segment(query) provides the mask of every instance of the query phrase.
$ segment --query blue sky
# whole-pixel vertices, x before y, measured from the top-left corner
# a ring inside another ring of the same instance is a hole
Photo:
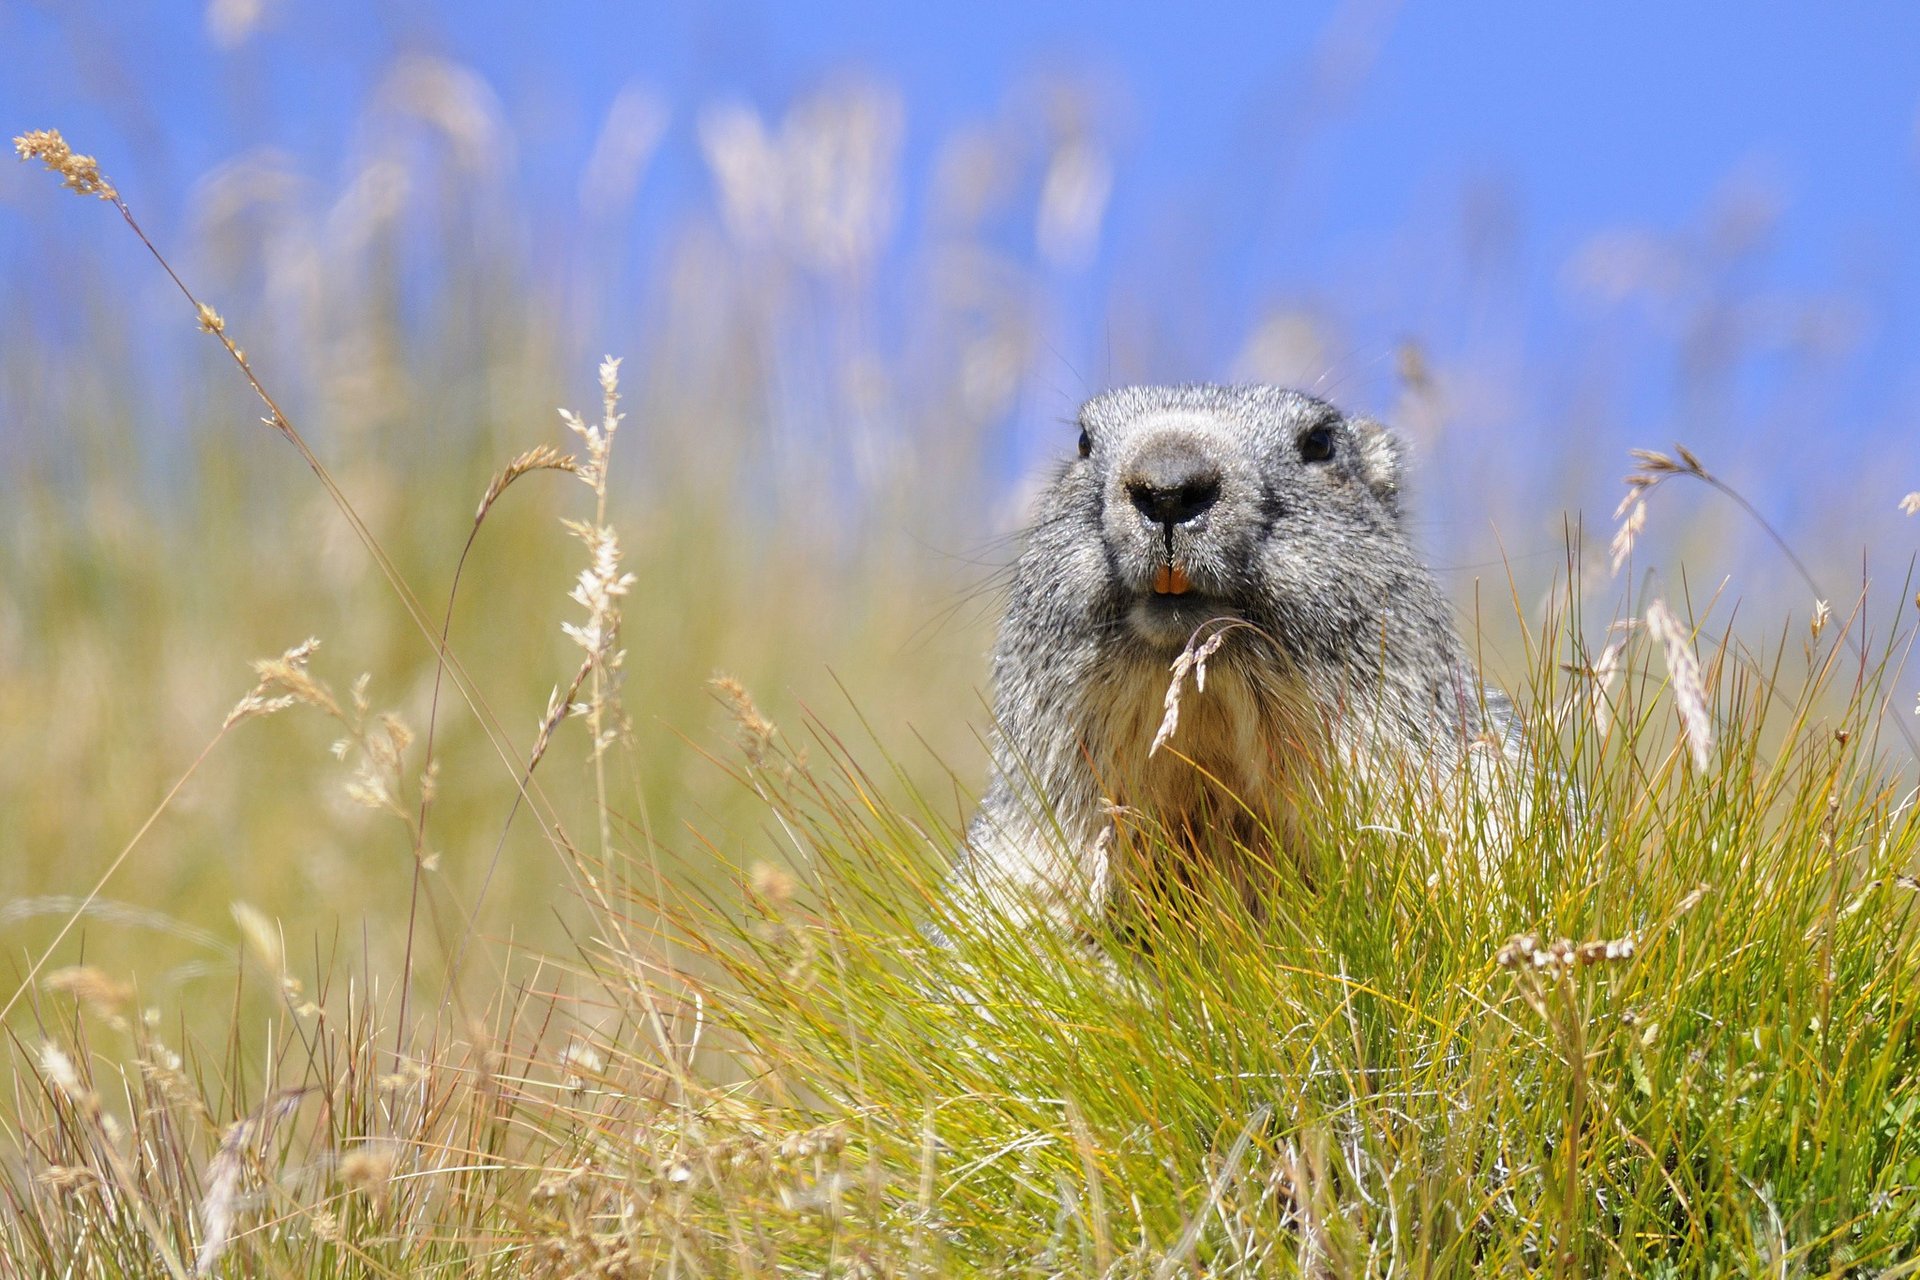
[[[1355,379],[1375,396],[1398,340],[1416,334],[1440,356],[1477,353],[1466,332],[1492,324],[1531,389],[1505,425],[1517,431],[1586,370],[1580,358],[1603,344],[1622,389],[1614,401],[1623,434],[1714,439],[1671,395],[1678,342],[1629,310],[1605,317],[1569,296],[1568,263],[1593,237],[1619,227],[1697,241],[1738,191],[1775,210],[1760,252],[1732,264],[1720,285],[1745,297],[1845,303],[1847,349],[1816,370],[1780,371],[1763,354],[1728,374],[1726,431],[1754,430],[1785,403],[1835,437],[1896,457],[1913,440],[1920,403],[1920,6],[1877,4],[1490,3],[1157,5],[752,3],[691,5],[268,2],[259,30],[232,50],[209,39],[203,3],[0,6],[0,115],[10,131],[56,123],[131,189],[162,236],[181,226],[193,181],[243,148],[270,142],[323,181],[339,180],[362,104],[398,52],[432,51],[473,67],[492,85],[518,138],[513,177],[538,225],[566,226],[574,184],[610,100],[629,81],[657,90],[674,114],[628,234],[643,244],[708,196],[692,122],[703,103],[739,96],[772,114],[824,78],[856,70],[897,86],[906,105],[906,191],[920,190],[938,142],[959,125],[992,117],[1039,75],[1065,74],[1090,87],[1116,160],[1113,200],[1098,258],[1062,287],[1056,346],[1064,384],[1101,385],[1114,299],[1178,292],[1190,301],[1167,320],[1164,366],[1123,372],[1193,378],[1220,377],[1251,326],[1279,301],[1313,299],[1341,311]],[[15,173],[0,181],[0,280],[23,292],[51,288],[26,227],[45,210]],[[1498,297],[1488,303],[1459,273],[1475,220],[1501,232],[1483,267]]]

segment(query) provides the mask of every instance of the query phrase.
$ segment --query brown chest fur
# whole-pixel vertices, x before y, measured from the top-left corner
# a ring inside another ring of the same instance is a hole
[[[1114,673],[1088,691],[1082,744],[1100,797],[1114,807],[1115,833],[1122,850],[1132,847],[1135,855],[1120,859],[1126,875],[1139,876],[1143,851],[1157,847],[1232,876],[1295,851],[1297,789],[1309,783],[1326,734],[1318,713],[1304,691],[1272,677],[1252,679],[1242,670],[1221,663],[1210,672],[1204,691],[1189,680],[1182,691],[1177,732],[1154,753],[1148,753],[1163,719],[1169,676],[1165,668],[1144,662]]]

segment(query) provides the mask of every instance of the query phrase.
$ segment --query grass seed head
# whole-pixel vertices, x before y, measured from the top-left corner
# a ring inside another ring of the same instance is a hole
[[[739,744],[751,763],[758,765],[765,762],[778,731],[774,723],[761,712],[751,694],[739,680],[729,675],[718,674],[710,679],[709,686],[725,703],[739,730]]]
[[[1678,459],[1652,450],[1632,449],[1628,451],[1638,468],[1623,479],[1628,489],[1614,511],[1614,519],[1621,522],[1610,544],[1611,573],[1616,576],[1629,556],[1646,519],[1646,495],[1664,481],[1675,476],[1690,476],[1708,483],[1718,483],[1685,445],[1675,444]]]
[[[1633,489],[1616,513],[1621,522],[1610,544],[1610,571],[1616,577],[1631,554],[1638,536],[1645,524],[1647,512],[1643,489]]]
[[[113,978],[99,968],[89,965],[78,965],[57,969],[46,975],[42,982],[45,988],[72,996],[79,1003],[86,1006],[102,1016],[116,1016],[132,997],[133,989],[130,985]]]
[[[1575,673],[1583,683],[1575,695],[1576,702],[1583,702],[1595,732],[1604,737],[1611,727],[1614,689],[1621,674],[1625,639],[1616,639],[1609,642],[1590,666],[1576,668]]]
[[[256,686],[231,709],[222,725],[223,731],[246,719],[273,714],[299,703],[317,706],[337,714],[338,708],[328,691],[306,671],[306,665],[321,643],[315,638],[310,638],[276,658],[255,660]]]
[[[210,1276],[230,1243],[239,1205],[242,1173],[242,1142],[246,1122],[240,1122],[230,1127],[226,1138],[210,1163],[206,1179],[206,1190],[199,1207],[201,1226],[201,1241],[194,1268],[196,1276]]]
[[[1149,747],[1148,756],[1154,755],[1177,731],[1185,681],[1190,673],[1194,676],[1196,692],[1204,693],[1207,671],[1207,662],[1223,645],[1228,628],[1222,627],[1205,634],[1197,630],[1170,666],[1171,678],[1165,698],[1163,719]]]
[[[73,1194],[102,1182],[99,1174],[85,1167],[54,1164],[46,1167],[35,1176],[35,1182],[61,1195]]]
[[[569,1090],[578,1091],[585,1088],[588,1083],[603,1076],[606,1069],[605,1058],[594,1046],[584,1040],[576,1039],[568,1044],[562,1052],[559,1060],[562,1076],[562,1082]]]
[[[20,160],[40,159],[48,170],[61,175],[65,186],[81,195],[91,195],[108,200],[117,200],[117,191],[105,178],[93,157],[74,153],[58,130],[36,130],[14,137],[14,146]]]
[[[263,707],[273,705],[274,709],[291,704],[279,700],[284,698],[317,708],[337,718],[344,718],[338,703],[329,689],[308,671],[307,666],[320,641],[310,638],[275,658],[259,659],[252,663],[259,683],[248,698],[258,699]],[[237,706],[235,713],[230,713],[230,719],[241,711]]]
[[[1631,934],[1612,939],[1596,939],[1579,943],[1563,938],[1545,943],[1533,934],[1512,936],[1495,954],[1495,963],[1505,969],[1523,971],[1541,971],[1555,977],[1576,968],[1583,968],[1602,963],[1630,959],[1636,950],[1636,941]]]
[[[281,932],[276,922],[248,903],[237,901],[231,904],[231,915],[240,929],[247,948],[267,971],[277,976],[284,973],[285,961]]]
[[[229,1245],[242,1203],[241,1188],[248,1158],[268,1140],[281,1119],[292,1113],[307,1090],[289,1089],[271,1096],[257,1110],[226,1127],[219,1147],[207,1166],[204,1183],[206,1190],[198,1210],[202,1225],[201,1242],[195,1261],[195,1275],[210,1275]]]
[[[1689,636],[1662,600],[1655,600],[1646,608],[1645,619],[1648,630],[1661,645],[1669,673],[1675,705],[1680,715],[1688,747],[1696,768],[1704,770],[1710,758],[1712,745],[1712,724],[1698,661],[1691,647]]]
[[[343,1156],[338,1166],[338,1173],[341,1183],[350,1190],[365,1195],[377,1204],[384,1202],[394,1172],[396,1161],[394,1151],[390,1143],[370,1141],[363,1143]]]
[[[562,454],[551,446],[541,445],[516,456],[493,478],[484,494],[474,518],[477,525],[508,486],[521,476],[537,470],[552,470],[578,474],[579,469],[572,455]]]
[[[751,867],[749,885],[753,896],[773,907],[782,907],[792,901],[796,887],[793,877],[784,869],[770,862],[760,861]]]
[[[39,1054],[41,1070],[46,1079],[73,1101],[82,1102],[92,1095],[82,1080],[70,1056],[59,1046],[51,1041],[45,1041]]]
[[[324,1208],[316,1208],[311,1213],[308,1221],[309,1229],[315,1238],[324,1242],[336,1244],[344,1243],[344,1235],[337,1215],[331,1211]]]

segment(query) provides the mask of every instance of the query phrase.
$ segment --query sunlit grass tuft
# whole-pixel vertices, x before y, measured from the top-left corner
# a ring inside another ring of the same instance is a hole
[[[1751,666],[1720,663],[1714,683],[1718,754],[1702,771],[1659,678],[1664,655],[1642,648],[1630,660],[1608,734],[1582,718],[1542,750],[1530,810],[1541,817],[1507,860],[1484,868],[1444,813],[1367,826],[1338,811],[1325,813],[1314,884],[1279,869],[1257,917],[1226,882],[1171,888],[1126,938],[1098,921],[1078,940],[953,913],[924,868],[952,833],[868,803],[872,787],[822,734],[809,767],[791,749],[745,768],[794,842],[798,879],[745,890],[746,925],[729,904],[665,906],[696,966],[627,968],[624,1023],[641,1024],[640,1003],[670,999],[688,1027],[678,1052],[650,1043],[611,1059],[637,1084],[676,1056],[710,1084],[679,1125],[651,1130],[646,1159],[683,1170],[641,1239],[723,1274],[869,1259],[885,1273],[1185,1274],[1614,1273],[1878,1270],[1909,1258],[1920,1237],[1920,1052],[1915,799],[1872,756],[1870,719],[1806,720],[1830,663],[1797,688]],[[813,1132],[826,1126],[837,1138],[809,1167],[776,1169],[773,1195],[710,1160],[740,1132]],[[629,1137],[605,1131],[608,1198],[635,1176]]]

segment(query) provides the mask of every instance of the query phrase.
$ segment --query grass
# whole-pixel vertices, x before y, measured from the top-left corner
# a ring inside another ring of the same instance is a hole
[[[232,911],[243,951],[160,1005],[87,942],[90,933],[140,927],[138,898],[64,899],[10,1003],[0,1259],[23,1274],[216,1275],[1899,1275],[1920,1252],[1919,807],[1888,694],[1913,606],[1871,599],[1756,651],[1711,602],[1647,598],[1604,626],[1582,616],[1579,562],[1522,644],[1535,767],[1504,809],[1530,815],[1505,856],[1490,856],[1475,796],[1381,815],[1333,777],[1300,864],[1276,865],[1258,911],[1202,876],[1060,935],[956,911],[939,886],[966,811],[953,780],[854,716],[762,712],[751,677],[714,686],[737,738],[704,773],[722,811],[685,829],[633,712],[634,662],[647,662],[648,689],[694,685],[706,672],[654,666],[698,646],[632,603],[632,585],[700,579],[698,524],[623,560],[607,501],[618,372],[603,369],[600,422],[571,419],[592,495],[571,507],[533,484],[569,481],[554,455],[523,455],[460,499],[479,567],[496,520],[573,514],[587,554],[556,698],[551,649],[467,665],[486,632],[411,590],[420,569],[374,520],[348,514],[389,586],[355,605],[399,620],[430,659],[409,681],[433,689],[444,616],[455,618],[443,700],[416,694],[400,717],[320,648],[267,661],[216,743],[257,732],[299,806],[304,775],[343,771],[389,864],[378,892],[410,906],[395,938],[327,936],[281,908]],[[542,880],[567,886],[547,935],[506,937],[485,926],[486,901],[539,893]],[[128,821],[100,885],[139,884],[146,828]],[[1712,480],[1686,452],[1640,475]],[[194,315],[252,380],[252,368],[196,302]],[[343,512],[357,499],[304,451]],[[499,714],[503,686],[533,714]],[[169,793],[154,830],[182,819]],[[752,601],[724,622],[748,630]]]

